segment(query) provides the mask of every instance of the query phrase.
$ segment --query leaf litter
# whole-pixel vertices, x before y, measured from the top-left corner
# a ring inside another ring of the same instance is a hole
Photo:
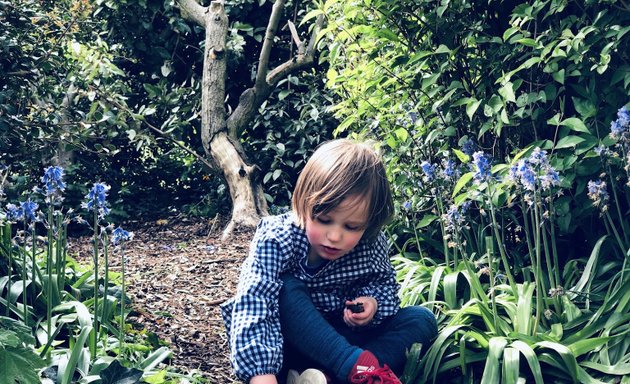
[[[130,223],[126,229],[134,233],[134,238],[125,244],[127,293],[131,300],[131,312],[127,320],[136,329],[146,329],[148,341],[155,344],[165,344],[174,354],[170,365],[184,373],[198,372],[212,383],[241,383],[232,373],[228,353],[227,338],[218,306],[232,296],[236,289],[241,264],[247,254],[252,233],[248,231],[234,233],[229,241],[220,241],[221,233],[210,220],[174,217],[146,223]],[[69,254],[84,263],[92,261],[91,237],[69,238]],[[110,252],[110,271],[120,273],[120,257],[115,253]]]

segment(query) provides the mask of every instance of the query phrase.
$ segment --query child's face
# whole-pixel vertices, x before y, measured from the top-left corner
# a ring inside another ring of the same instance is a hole
[[[320,260],[335,260],[340,258],[352,250],[360,240],[365,231],[368,220],[367,206],[368,206],[366,199],[361,196],[354,195],[346,198],[333,210],[325,214],[321,214],[313,218],[307,218],[305,227],[308,240],[310,244],[309,262],[316,262]]]

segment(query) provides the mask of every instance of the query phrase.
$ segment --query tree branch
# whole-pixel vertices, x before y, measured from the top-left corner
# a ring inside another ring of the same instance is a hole
[[[275,86],[279,81],[295,71],[311,66],[314,62],[315,56],[315,43],[317,36],[323,25],[324,21],[323,15],[320,15],[317,19],[306,49],[303,54],[298,54],[296,57],[281,64],[268,73],[266,80],[266,83],[270,86]]]
[[[278,0],[274,3],[267,27],[263,44],[261,49],[256,77],[256,85],[260,84],[264,82],[266,78],[269,64],[269,59],[279,23],[284,8],[285,0]]]
[[[193,0],[176,0],[176,2],[179,6],[183,18],[194,22],[204,28],[206,27],[206,20],[204,16],[209,9],[200,5],[197,1]]]
[[[144,117],[140,121],[146,125],[149,129],[158,134],[158,135],[174,144],[193,156],[205,165],[210,169],[215,169],[216,167],[206,159],[195,151],[185,145],[181,142],[175,139],[165,132],[161,130],[147,121]],[[110,103],[115,106],[119,109],[127,113],[131,116],[137,115],[128,107],[120,103],[114,99],[109,97],[98,89],[96,89],[97,93],[104,97],[105,101]]]

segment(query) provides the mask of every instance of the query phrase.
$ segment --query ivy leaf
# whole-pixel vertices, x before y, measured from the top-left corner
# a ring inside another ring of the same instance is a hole
[[[38,368],[44,367],[45,363],[34,351],[27,347],[8,347],[4,348],[0,348],[0,384],[17,383],[26,384],[40,382],[37,373]]]
[[[513,83],[508,81],[500,88],[498,92],[506,101],[515,103],[516,101],[514,90],[514,85]]]
[[[102,380],[102,384],[134,384],[139,382],[143,375],[143,371],[133,368],[127,368],[121,365],[118,360],[114,360],[107,368],[100,372],[100,376]]]

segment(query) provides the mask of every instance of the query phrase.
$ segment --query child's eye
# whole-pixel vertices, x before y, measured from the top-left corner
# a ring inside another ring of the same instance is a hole
[[[331,220],[327,218],[324,218],[320,216],[316,218],[316,220],[323,224],[327,224],[331,222]]]
[[[346,225],[346,228],[351,231],[359,231],[363,228],[361,226],[353,225]]]

